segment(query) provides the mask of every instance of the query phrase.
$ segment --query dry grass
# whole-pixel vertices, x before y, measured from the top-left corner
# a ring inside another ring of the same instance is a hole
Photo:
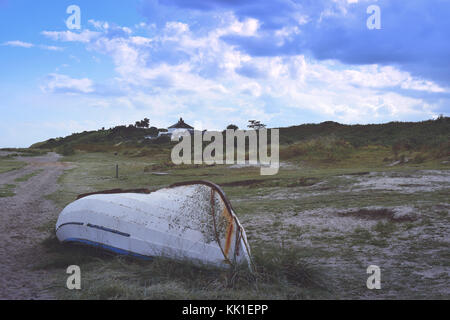
[[[83,290],[76,292],[66,290],[63,286],[65,282],[62,277],[55,281],[60,284],[58,291],[61,297],[71,299],[253,299],[296,299],[324,297],[330,295],[324,283],[324,275],[312,268],[307,266],[303,260],[302,254],[293,248],[269,247],[253,247],[253,255],[256,266],[256,272],[251,273],[247,265],[241,265],[233,269],[226,270],[204,265],[193,264],[189,261],[177,261],[156,257],[150,261],[145,261],[127,257],[110,254],[94,248],[76,245],[61,245],[53,235],[44,241],[43,245],[47,248],[49,256],[46,263],[36,268],[55,269],[55,273],[63,275],[66,267],[73,264],[79,265],[82,271],[82,282]]]

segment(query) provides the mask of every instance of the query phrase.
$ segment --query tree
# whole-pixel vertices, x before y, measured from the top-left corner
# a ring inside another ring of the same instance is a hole
[[[253,120],[249,120],[249,125],[248,123],[247,127],[255,130],[258,130],[266,127],[266,125],[261,123],[259,122],[261,121]]]
[[[238,130],[239,129],[238,126],[234,125],[235,124],[231,124],[227,126],[227,129]]]
[[[153,136],[157,136],[158,134],[158,128],[154,127],[150,127],[149,130],[149,135]]]
[[[135,122],[135,127],[138,128],[149,128],[150,125],[149,120],[148,118],[144,118],[144,120],[138,121]]]

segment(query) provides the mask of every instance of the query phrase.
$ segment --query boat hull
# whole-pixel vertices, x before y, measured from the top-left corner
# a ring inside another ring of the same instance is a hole
[[[61,242],[76,242],[102,248],[113,252],[145,258],[160,256],[182,260],[187,260],[224,267],[234,263],[250,262],[250,254],[245,232],[223,194],[209,185],[196,183],[157,190],[148,194],[138,193],[97,194],[86,196],[71,203],[61,212],[56,225],[56,235]]]

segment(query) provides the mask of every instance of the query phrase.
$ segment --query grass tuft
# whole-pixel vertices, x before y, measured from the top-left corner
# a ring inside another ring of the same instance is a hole
[[[11,184],[0,185],[0,198],[5,197],[11,197],[15,195],[14,191],[15,187],[15,185]]]

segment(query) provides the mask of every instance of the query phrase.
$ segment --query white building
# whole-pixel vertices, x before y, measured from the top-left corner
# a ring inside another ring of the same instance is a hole
[[[182,132],[187,131],[191,134],[193,134],[195,128],[187,124],[186,124],[182,118],[180,118],[180,120],[175,124],[169,127],[168,127],[167,131],[160,131],[156,137],[154,136],[147,136],[144,138],[149,139],[154,139],[161,136],[167,136],[171,137],[173,133],[178,132]]]

